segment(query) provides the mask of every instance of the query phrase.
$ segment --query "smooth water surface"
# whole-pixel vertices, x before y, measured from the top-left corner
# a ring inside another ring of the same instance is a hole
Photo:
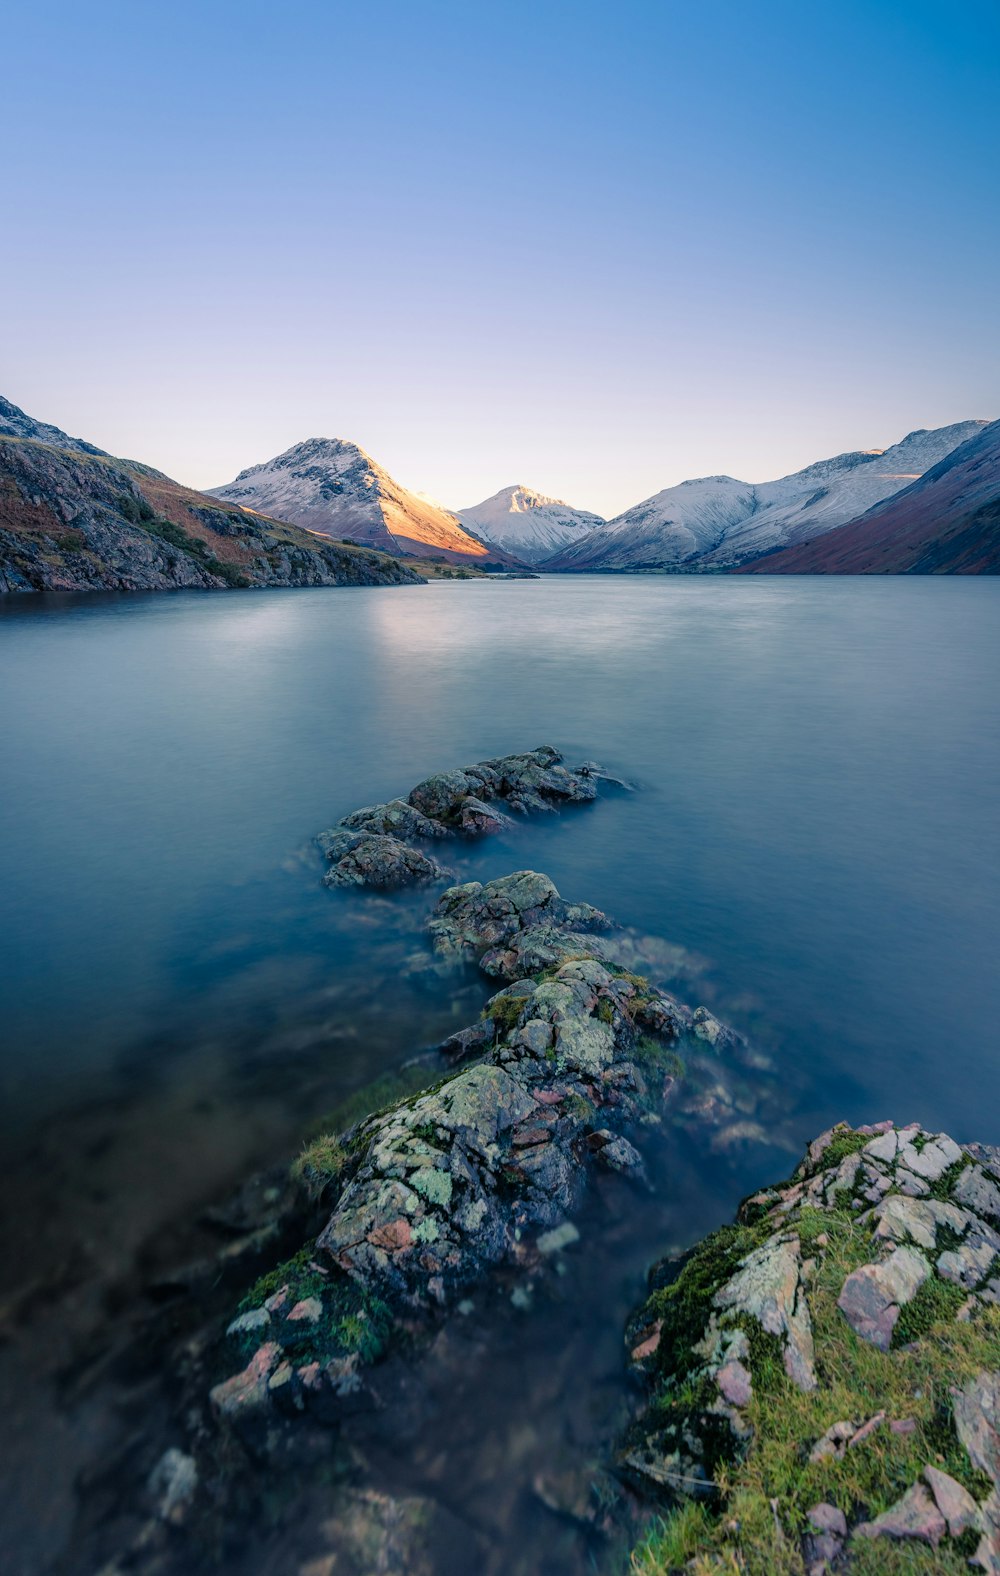
[[[562,891],[692,950],[702,971],[687,993],[737,1024],[773,1057],[784,1114],[780,1136],[720,1154],[661,1156],[657,1197],[624,1240],[609,1229],[595,1265],[579,1269],[579,1344],[595,1361],[566,1384],[619,1385],[621,1321],[649,1259],[727,1217],[741,1193],[792,1168],[789,1152],[834,1120],[916,1119],[961,1138],[1000,1142],[1000,985],[995,964],[1000,904],[1000,585],[990,580],[569,578],[405,588],[7,599],[0,606],[2,889],[0,893],[0,1115],[6,1209],[1,1270],[9,1291],[37,1280],[56,1309],[64,1260],[78,1261],[76,1305],[179,1211],[199,1206],[252,1167],[290,1154],[322,1109],[476,1014],[486,992],[473,984],[444,999],[402,975],[386,937],[401,912],[420,922],[420,900],[384,906],[325,893],[310,838],[352,808],[397,795],[434,770],[550,741],[573,761],[594,757],[637,782],[640,792],[521,826],[507,839],[462,852],[462,870],[485,876],[527,866],[547,871]],[[42,1570],[71,1525],[71,1481],[95,1443],[56,1401],[43,1371],[10,1407],[14,1437],[12,1527],[22,1572]],[[526,1377],[519,1391],[492,1381],[499,1442],[476,1475],[473,1444],[465,1513],[497,1539],[524,1535],[533,1459],[522,1432],[538,1408],[531,1389],[568,1343],[557,1316],[521,1320],[512,1355]],[[14,1394],[26,1368],[6,1347],[6,1384]],[[32,1496],[45,1493],[50,1509],[42,1532]],[[509,1519],[492,1527],[488,1502],[504,1502]],[[34,1462],[26,1437],[43,1442],[45,1461]]]

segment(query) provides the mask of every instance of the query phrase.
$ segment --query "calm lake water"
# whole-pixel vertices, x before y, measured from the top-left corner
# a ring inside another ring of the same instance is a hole
[[[544,869],[564,892],[691,950],[701,970],[684,992],[738,1025],[772,1058],[781,1118],[769,1138],[717,1154],[665,1139],[655,1163],[657,1194],[640,1208],[603,1194],[591,1252],[567,1258],[568,1302],[497,1326],[492,1356],[430,1437],[381,1464],[386,1479],[426,1490],[454,1445],[465,1485],[448,1502],[499,1549],[498,1572],[582,1570],[580,1548],[531,1489],[541,1464],[597,1452],[622,1402],[621,1322],[649,1261],[728,1217],[741,1194],[792,1169],[793,1151],[833,1120],[915,1119],[960,1138],[1000,1142],[1000,976],[1000,584],[992,580],[576,578],[386,589],[0,600],[4,733],[0,764],[0,989],[3,1001],[0,1102],[4,1197],[0,1300],[37,1285],[32,1342],[19,1325],[0,1350],[0,1397],[5,1403],[6,1544],[18,1573],[43,1572],[72,1536],[75,1477],[115,1441],[112,1419],[61,1399],[59,1365],[73,1362],[72,1333],[99,1323],[108,1287],[167,1223],[215,1198],[249,1169],[289,1156],[321,1113],[351,1091],[476,1016],[486,991],[473,982],[442,998],[399,971],[398,923],[426,906],[347,899],[323,891],[311,837],[352,808],[397,795],[438,769],[551,741],[573,761],[597,757],[641,791],[519,827],[511,837],[461,852],[463,875]]]

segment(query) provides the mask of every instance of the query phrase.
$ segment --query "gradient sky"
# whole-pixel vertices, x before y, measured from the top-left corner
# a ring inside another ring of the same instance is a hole
[[[353,437],[407,485],[461,508],[516,480],[609,515],[684,477],[722,472],[761,481],[847,448],[885,446],[913,428],[1000,414],[1000,9],[995,0],[786,0],[565,0],[368,0],[364,3],[238,0],[34,0],[4,13],[0,391],[32,414],[196,485],[212,485],[310,435]]]

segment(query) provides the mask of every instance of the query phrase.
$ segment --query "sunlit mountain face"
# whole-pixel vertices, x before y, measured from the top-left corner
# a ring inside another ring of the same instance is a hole
[[[267,462],[244,469],[230,484],[210,490],[216,497],[289,520],[323,535],[355,541],[398,555],[445,558],[451,561],[484,561],[497,555],[462,526],[457,516],[400,485],[358,445],[343,439],[314,438],[301,442]]]

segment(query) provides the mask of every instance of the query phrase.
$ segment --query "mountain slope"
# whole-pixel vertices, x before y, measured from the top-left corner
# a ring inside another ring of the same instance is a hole
[[[24,438],[54,446],[66,450],[106,457],[105,452],[84,440],[73,438],[55,426],[39,422],[0,395],[0,437]]]
[[[756,507],[752,485],[724,475],[688,480],[653,496],[572,544],[543,564],[548,570],[641,569],[674,566],[694,560],[715,547],[728,530],[735,528]]]
[[[642,502],[546,562],[546,570],[685,568],[689,570],[725,570],[788,544],[814,538],[850,521],[909,484],[988,424],[971,420],[940,429],[915,431],[887,450],[852,451],[821,461],[773,482],[751,484],[720,476],[682,483]]]
[[[606,522],[600,516],[581,510],[522,485],[512,485],[504,488],[478,505],[458,511],[458,518],[486,543],[511,553],[529,563],[537,563]]]
[[[75,439],[68,448],[32,436],[33,431],[65,437],[59,430],[34,421],[4,400],[0,416],[0,593],[51,590],[206,588],[359,584],[419,584],[419,577],[396,559],[367,550],[330,544],[297,527],[220,504],[142,464],[115,459]]]
[[[341,439],[312,439],[299,443],[273,459],[242,471],[232,483],[208,490],[213,496],[290,520],[320,534],[365,544],[392,554],[442,558],[452,562],[469,562],[498,556],[465,529],[455,515],[405,489],[357,445]]]
[[[856,519],[808,543],[787,548],[744,567],[743,572],[813,574],[943,574],[1000,574],[1000,422],[994,422],[963,444],[909,486]]]

